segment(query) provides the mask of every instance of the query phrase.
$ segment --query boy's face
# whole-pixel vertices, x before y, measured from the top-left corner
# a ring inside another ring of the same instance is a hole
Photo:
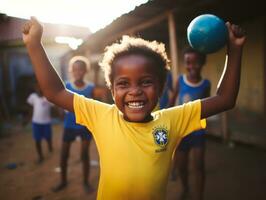
[[[152,61],[146,57],[141,55],[136,55],[127,55],[117,59],[114,63],[113,70],[113,80],[111,90],[115,103],[118,108],[123,114],[124,119],[131,122],[146,122],[152,120],[151,113],[155,107],[159,98],[160,88],[159,80],[154,71],[154,65]]]
[[[186,53],[184,56],[184,64],[186,69],[188,73],[191,77],[196,77],[200,76],[201,71],[202,67],[202,65],[200,63],[198,54],[194,53]]]
[[[73,62],[72,70],[72,74],[75,81],[78,81],[83,80],[84,77],[86,73],[87,72],[86,67],[83,63],[79,62],[75,62],[74,64]]]

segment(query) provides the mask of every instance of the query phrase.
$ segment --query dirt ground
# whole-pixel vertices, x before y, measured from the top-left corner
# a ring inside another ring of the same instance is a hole
[[[91,158],[91,172],[90,181],[96,191],[91,194],[87,194],[83,191],[82,182],[82,174],[81,165],[79,157],[80,143],[78,140],[72,144],[69,165],[69,183],[66,189],[57,193],[52,193],[51,188],[58,183],[59,179],[58,167],[62,133],[62,125],[55,125],[53,129],[54,151],[52,154],[47,153],[46,145],[44,141],[43,146],[45,157],[45,162],[40,165],[35,163],[36,157],[35,148],[31,133],[30,126],[23,128],[19,127],[12,130],[16,131],[0,138],[0,200],[55,200],[96,199],[97,186],[99,177],[98,154],[94,143],[91,144],[90,152]],[[261,150],[236,144],[233,148],[223,144],[219,141],[208,137],[206,152],[206,177],[205,200],[262,200],[266,199],[266,152]],[[180,189],[180,183],[169,181],[168,188],[168,200],[172,200],[177,199]],[[13,168],[15,169],[8,169],[8,167]]]

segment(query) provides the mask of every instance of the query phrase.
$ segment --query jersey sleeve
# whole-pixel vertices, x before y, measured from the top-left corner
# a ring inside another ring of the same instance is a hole
[[[109,104],[103,103],[96,100],[90,99],[76,93],[74,93],[74,101],[73,103],[74,107],[74,111],[76,118],[76,123],[85,126],[93,133],[94,133],[97,126],[98,125],[102,125],[102,119],[105,114],[105,112],[110,106]]]
[[[33,93],[29,95],[27,99],[27,103],[31,105],[33,105],[35,98],[35,94]]]
[[[170,119],[172,123],[174,130],[178,130],[176,132],[178,135],[178,137],[184,137],[194,131],[206,128],[206,121],[205,119],[201,119],[201,101],[199,100],[194,100],[196,101],[189,102],[179,106],[170,109]]]

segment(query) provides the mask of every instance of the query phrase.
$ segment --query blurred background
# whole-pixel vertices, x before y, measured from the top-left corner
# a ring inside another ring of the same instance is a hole
[[[241,85],[236,107],[231,111],[208,118],[206,156],[206,178],[205,199],[248,200],[261,200],[266,199],[266,88],[266,8],[263,0],[170,0],[106,1],[102,0],[94,1],[84,1],[80,0],[70,1],[30,1],[0,0],[0,199],[96,199],[96,191],[89,195],[84,193],[80,186],[81,167],[77,164],[79,160],[79,144],[73,144],[69,168],[70,187],[59,193],[52,193],[50,189],[59,176],[58,169],[62,130],[62,120],[56,112],[53,113],[54,153],[48,156],[46,162],[40,166],[34,164],[35,155],[34,146],[31,135],[31,126],[24,123],[29,111],[26,101],[27,97],[33,90],[34,72],[25,47],[22,40],[21,27],[30,16],[35,16],[44,23],[43,44],[50,59],[63,81],[68,81],[68,62],[74,55],[82,55],[87,57],[91,64],[91,70],[86,78],[96,85],[96,94],[95,98],[101,101],[112,103],[111,95],[105,85],[103,74],[98,63],[102,57],[105,47],[120,39],[124,35],[139,36],[148,40],[156,40],[164,43],[171,61],[171,71],[175,82],[179,74],[184,72],[182,60],[182,49],[188,45],[186,34],[187,27],[191,20],[201,14],[212,13],[227,21],[240,25],[247,31],[247,38],[242,61]],[[222,73],[225,60],[226,47],[216,52],[207,56],[207,62],[203,70],[203,76],[210,80],[212,85],[211,95],[215,93],[217,84]],[[99,174],[99,167],[97,150],[93,142],[90,149],[91,157],[91,182],[97,190]],[[167,199],[177,199],[180,188],[179,182],[169,182]]]

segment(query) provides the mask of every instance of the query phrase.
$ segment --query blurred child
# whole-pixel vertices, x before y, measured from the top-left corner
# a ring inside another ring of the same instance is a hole
[[[194,101],[175,107],[160,110],[152,113],[162,93],[168,70],[168,61],[164,46],[155,41],[151,42],[138,38],[125,37],[118,43],[112,45],[107,48],[101,64],[104,70],[106,82],[112,93],[115,105],[110,105],[90,99],[67,90],[48,59],[41,43],[42,27],[34,17],[23,26],[23,39],[27,48],[39,82],[48,99],[57,105],[75,113],[77,123],[84,125],[91,130],[99,152],[101,171],[97,199],[154,199],[165,199],[169,172],[173,153],[180,140],[191,132],[204,128],[205,118],[234,107],[239,88],[242,50],[245,41],[245,37],[239,27],[227,23],[229,35],[228,50],[228,61],[224,75],[216,95],[210,98]]]
[[[41,143],[42,139],[45,139],[47,142],[49,151],[51,152],[53,151],[52,142],[52,138],[51,117],[51,108],[52,104],[44,97],[37,83],[34,86],[35,92],[30,94],[28,98],[27,99],[27,103],[31,105],[33,108],[32,121],[32,125],[33,137],[35,141],[38,158],[37,163],[42,163],[44,159]]]
[[[188,188],[188,168],[189,162],[191,162],[193,171],[191,172],[193,181],[191,189],[192,199],[203,199],[204,185],[204,163],[205,141],[205,129],[200,129],[202,130],[195,131],[183,138],[176,150],[172,172],[172,180],[176,180],[177,172],[180,177],[184,190],[181,200],[187,196]],[[172,101],[176,103],[176,98],[178,94],[178,104],[181,105],[190,101],[206,98],[210,96],[210,91],[211,85],[209,80],[202,78],[201,72],[206,60],[206,55],[199,52],[190,47],[185,49],[183,54],[184,56],[184,65],[186,70],[186,74],[180,76],[177,81]],[[190,161],[190,155],[192,159]]]
[[[81,159],[83,167],[83,185],[86,192],[90,192],[92,189],[89,183],[90,160],[89,157],[89,145],[92,138],[91,134],[87,128],[83,126],[76,124],[75,113],[66,111],[64,122],[64,128],[62,148],[60,163],[61,171],[61,181],[52,191],[57,192],[63,189],[67,186],[67,164],[69,156],[70,148],[72,142],[78,137],[80,137],[82,141],[81,152]],[[72,77],[72,81],[66,83],[66,89],[85,96],[85,97],[92,98],[94,86],[93,84],[85,82],[84,78],[88,70],[89,64],[88,60],[84,57],[80,56],[76,56],[71,59],[69,65],[69,72]]]
[[[169,104],[171,97],[172,99],[173,93],[173,84],[172,75],[170,71],[167,74],[166,82],[164,88],[164,89],[160,98],[159,103],[159,108],[162,109],[170,107],[170,104]]]

